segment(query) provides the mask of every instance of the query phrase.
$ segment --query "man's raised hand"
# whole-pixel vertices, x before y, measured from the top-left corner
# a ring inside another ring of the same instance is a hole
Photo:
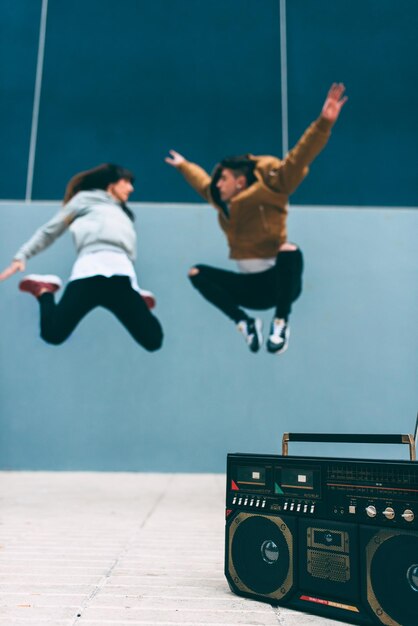
[[[340,83],[334,83],[331,87],[328,93],[321,112],[321,117],[333,123],[335,123],[340,113],[342,107],[348,99],[344,94],[345,90],[344,84]]]
[[[169,153],[171,156],[165,158],[165,162],[172,166],[177,168],[181,163],[185,161],[185,158],[179,153],[174,150],[170,150]]]

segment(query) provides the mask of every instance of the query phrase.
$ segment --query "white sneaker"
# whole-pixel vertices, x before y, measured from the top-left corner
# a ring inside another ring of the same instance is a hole
[[[270,334],[267,341],[266,348],[267,346],[267,351],[273,354],[279,354],[284,352],[288,348],[288,344],[290,333],[290,329],[286,321],[282,319],[273,318],[270,329]]]
[[[247,344],[252,352],[258,352],[262,344],[263,339],[262,332],[262,323],[261,319],[255,319],[243,320],[237,324],[238,330],[243,334]]]

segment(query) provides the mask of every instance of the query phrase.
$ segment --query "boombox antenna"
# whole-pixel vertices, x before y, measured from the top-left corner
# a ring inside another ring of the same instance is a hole
[[[417,447],[418,443],[418,413],[417,411],[417,416],[416,420],[414,436],[415,444]]]

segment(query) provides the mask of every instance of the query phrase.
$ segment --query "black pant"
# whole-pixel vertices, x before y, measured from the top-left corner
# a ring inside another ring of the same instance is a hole
[[[97,306],[101,306],[111,311],[125,327],[135,340],[147,350],[152,351],[158,350],[162,344],[163,334],[161,326],[157,319],[149,310],[140,294],[132,288],[129,277],[123,276],[113,276],[109,278],[101,276],[95,276],[69,282],[59,302],[55,303],[53,294],[45,293],[39,297],[41,323],[41,336],[46,342],[57,345],[63,343],[69,336],[84,316]]]
[[[250,317],[239,306],[262,310],[274,307],[276,318],[287,319],[291,311],[291,305],[300,295],[302,288],[303,256],[300,249],[292,251],[282,251],[277,256],[275,266],[265,271],[254,273],[239,273],[215,268],[201,264],[194,266],[200,273],[190,277],[192,284],[204,297],[237,323]]]

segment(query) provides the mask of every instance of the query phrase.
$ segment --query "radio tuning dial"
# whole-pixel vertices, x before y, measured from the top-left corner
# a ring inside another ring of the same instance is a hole
[[[372,518],[376,517],[377,513],[375,506],[371,505],[370,505],[366,507],[366,512],[369,517]]]
[[[402,517],[408,522],[412,522],[413,521],[415,516],[414,515],[413,511],[409,509],[407,509],[402,513]]]
[[[391,507],[385,507],[387,508],[383,511],[383,515],[387,518],[386,519],[390,520],[394,519],[395,515],[395,512],[393,508]]]

